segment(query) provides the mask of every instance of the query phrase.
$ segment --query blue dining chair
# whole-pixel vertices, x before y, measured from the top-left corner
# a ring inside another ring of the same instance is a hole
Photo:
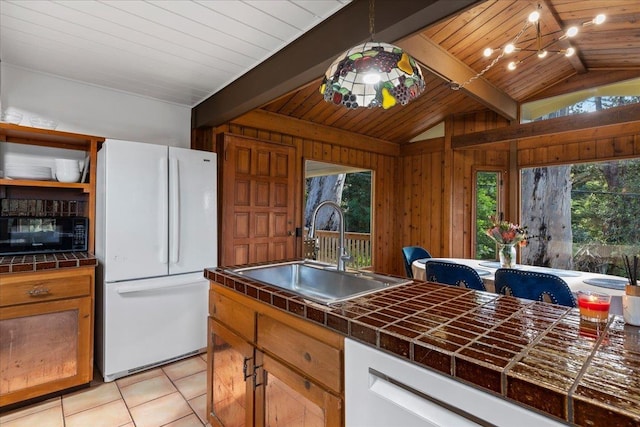
[[[519,269],[499,268],[495,274],[495,291],[500,294],[507,295],[538,301],[554,303],[570,307],[576,307],[576,300],[567,283],[561,278],[555,275],[547,273],[518,270]]]
[[[407,246],[402,248],[402,252],[403,256],[406,273],[409,278],[414,278],[412,271],[411,265],[415,260],[420,259],[427,258],[431,258],[431,256],[427,250],[422,247],[418,246]]]
[[[425,263],[426,271],[426,280],[432,282],[478,290],[482,291],[486,291],[483,281],[474,269],[466,265],[451,262],[439,261],[429,261]]]

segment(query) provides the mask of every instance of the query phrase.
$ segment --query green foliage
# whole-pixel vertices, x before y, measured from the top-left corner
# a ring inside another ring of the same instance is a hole
[[[572,228],[574,232],[574,242],[580,244],[597,243],[613,245],[636,245],[640,240],[640,168],[640,159],[627,160],[576,165],[572,167],[573,188],[572,193]]]
[[[358,270],[362,268],[370,267],[372,263],[371,257],[371,253],[357,252],[351,254],[351,259],[349,262],[349,267]]]
[[[486,234],[486,230],[492,227],[492,223],[490,216],[497,214],[498,192],[498,187],[499,172],[478,172],[476,184],[476,259],[492,259],[496,258],[496,244]]]
[[[589,267],[591,271],[625,276],[624,268],[620,257],[624,254],[635,255],[640,248],[640,169],[640,159],[625,160],[577,165],[572,166],[572,175],[574,186],[572,193],[572,227],[574,234],[575,254],[574,258],[577,268],[588,261],[596,265]],[[612,246],[611,254],[605,257],[599,256],[597,246]]]
[[[350,232],[370,233],[371,203],[371,171],[366,172],[348,173],[346,176],[342,196],[342,201],[341,205],[344,211],[345,215],[346,230]]]

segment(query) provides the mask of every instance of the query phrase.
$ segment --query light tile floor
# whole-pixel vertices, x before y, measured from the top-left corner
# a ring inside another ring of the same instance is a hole
[[[8,412],[0,415],[0,426],[5,427],[175,427],[196,427],[209,426],[206,419],[206,353],[104,384],[97,370],[90,387],[76,392]]]

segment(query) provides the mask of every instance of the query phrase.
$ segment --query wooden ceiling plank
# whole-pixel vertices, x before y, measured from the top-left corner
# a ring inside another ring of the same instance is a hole
[[[369,2],[365,0],[355,0],[324,21],[236,80],[192,109],[192,128],[207,126],[215,126],[228,121],[246,112],[259,107],[276,98],[321,76],[337,55],[354,45],[366,41],[370,35],[367,18],[369,11]],[[376,3],[376,36],[381,40],[394,41],[418,31],[427,26],[469,7],[480,0],[398,0]]]
[[[464,82],[477,73],[461,61],[451,55],[445,50],[431,40],[420,35],[416,35],[398,42],[397,45],[407,51],[429,71],[448,82]],[[461,89],[470,96],[489,108],[512,120],[517,119],[517,102],[482,78],[478,78],[468,85]]]
[[[552,25],[552,31],[564,31],[564,24],[560,18],[560,17],[548,0],[543,0],[543,4],[549,14],[544,14],[544,19],[549,15]],[[587,70],[580,56],[580,52],[576,52],[578,53],[566,58],[571,64],[578,74],[584,74]],[[571,45],[571,42],[567,38],[559,40],[554,47],[558,46],[560,48],[564,50],[568,49]]]

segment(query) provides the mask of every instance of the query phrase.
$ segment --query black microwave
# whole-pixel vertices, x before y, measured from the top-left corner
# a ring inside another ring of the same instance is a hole
[[[84,217],[41,217],[7,216],[0,218],[0,255],[12,255],[46,253],[63,252],[82,252],[87,250],[88,232],[88,219]]]

